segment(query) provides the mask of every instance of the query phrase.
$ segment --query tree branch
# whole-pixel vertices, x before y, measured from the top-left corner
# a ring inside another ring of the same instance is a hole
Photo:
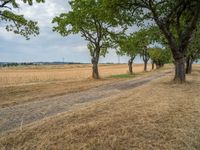
[[[11,8],[7,6],[6,5],[12,1],[10,0],[6,0],[8,1],[4,1],[0,6],[2,8],[7,8],[11,10]]]
[[[86,39],[87,40],[95,45],[96,45],[96,39],[92,37],[92,35],[87,31],[82,28],[81,31],[82,34]]]

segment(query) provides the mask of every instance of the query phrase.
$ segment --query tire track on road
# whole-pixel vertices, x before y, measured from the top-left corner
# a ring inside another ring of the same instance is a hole
[[[26,125],[42,119],[48,117],[53,116],[59,113],[65,112],[71,110],[75,105],[84,103],[97,100],[118,94],[122,91],[125,90],[132,89],[143,85],[151,81],[165,76],[171,73],[172,73],[172,71],[169,71],[165,72],[160,72],[141,79],[135,80],[137,79],[132,79],[115,83],[107,84],[109,85],[104,85],[88,90],[75,93],[68,94],[64,96],[61,96],[53,98],[49,98],[42,101],[36,101],[18,105],[9,107],[3,108],[0,109],[0,132],[1,134],[16,128],[19,129],[23,125],[21,124]]]

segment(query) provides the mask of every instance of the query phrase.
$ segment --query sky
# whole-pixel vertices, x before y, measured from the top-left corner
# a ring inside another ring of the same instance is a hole
[[[87,42],[79,35],[71,35],[67,37],[63,37],[57,33],[52,31],[53,24],[51,22],[53,18],[61,13],[69,11],[70,7],[67,0],[46,0],[45,4],[38,4],[34,3],[34,5],[30,6],[23,4],[21,4],[19,9],[15,10],[16,13],[23,14],[27,18],[32,20],[37,21],[40,28],[40,34],[35,37],[31,37],[31,39],[27,40],[23,37],[19,35],[15,35],[14,33],[5,31],[5,26],[0,23],[0,62],[33,62],[40,61],[45,62],[62,61],[69,62],[73,62],[90,63],[91,58],[89,52],[87,48]],[[119,63],[119,57],[115,54],[115,50],[109,50],[109,54],[107,54],[105,58],[103,57],[100,58],[100,63]],[[124,56],[120,56],[120,62],[125,64],[128,60],[128,57]],[[141,60],[138,56],[135,61],[137,63],[141,63]]]

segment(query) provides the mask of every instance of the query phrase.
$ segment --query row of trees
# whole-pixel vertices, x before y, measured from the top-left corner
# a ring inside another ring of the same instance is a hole
[[[170,49],[172,53],[175,64],[175,75],[174,80],[181,83],[185,81],[185,60],[188,50],[187,48],[189,44],[193,33],[197,26],[200,16],[200,1],[194,0],[149,0],[122,0],[124,1],[118,0],[112,0],[112,8],[109,1],[107,1],[106,7],[112,11],[110,12],[115,11],[124,16],[131,18],[129,20],[133,19],[133,21],[127,23],[144,23],[144,21],[149,22],[156,25],[164,36],[167,42],[167,44]],[[114,18],[118,18],[117,16]]]
[[[67,36],[71,34],[79,34],[88,41],[88,48],[90,51],[91,57],[91,62],[93,65],[93,72],[92,74],[93,78],[99,78],[98,65],[100,55],[101,56],[105,56],[109,48],[114,48],[119,47],[119,53],[130,56],[129,65],[130,67],[137,53],[139,53],[142,57],[145,65],[144,69],[146,70],[146,65],[151,55],[151,61],[159,67],[163,65],[169,59],[168,57],[171,52],[175,66],[175,74],[174,81],[181,83],[185,82],[185,64],[187,64],[186,71],[191,73],[192,63],[199,58],[199,44],[198,46],[199,31],[197,27],[200,16],[200,0],[122,0],[111,0],[113,1],[105,0],[71,0],[69,3],[71,7],[71,11],[61,14],[53,19],[54,26],[53,31],[60,33],[63,36]],[[12,22],[12,24],[5,27],[9,31],[13,31],[24,36],[28,39],[30,34],[37,35],[39,32],[36,22],[28,21],[21,15],[16,15],[11,10],[19,7],[15,0],[5,0],[0,2],[0,13],[1,21]],[[139,26],[141,30],[127,35],[125,31],[135,25]],[[32,5],[32,0],[21,0],[25,3]],[[156,43],[160,44],[161,48],[155,47]],[[44,0],[36,0],[36,2],[44,2]]]
[[[170,60],[171,56],[169,49],[166,49],[161,43],[161,38],[156,35],[160,32],[154,27],[150,27],[152,28],[147,28],[139,30],[140,31],[135,32],[129,36],[121,36],[116,42],[119,49],[117,52],[118,55],[125,55],[130,57],[129,62],[128,60],[129,72],[131,75],[133,72],[132,65],[135,58],[135,57],[139,55],[142,59],[144,62],[144,71],[147,71],[147,64],[150,59],[151,59],[152,65],[152,69],[154,69],[154,66],[155,64],[157,69],[163,66],[164,66],[165,63],[169,63],[171,59]]]
[[[80,33],[85,39],[89,41],[90,49],[94,53],[91,53],[93,66],[93,74],[96,74],[95,78],[99,77],[97,70],[97,64],[102,51],[106,53],[108,48],[112,46],[111,42],[113,37],[119,36],[120,34],[112,31],[117,31],[120,29],[126,29],[136,24],[144,29],[144,26],[156,26],[160,32],[160,36],[163,37],[167,44],[166,47],[170,49],[174,60],[175,66],[175,74],[174,81],[181,83],[185,82],[185,68],[186,56],[188,53],[188,46],[193,33],[197,27],[198,22],[200,17],[200,1],[194,0],[176,0],[178,1],[170,0],[114,0],[110,1],[104,0],[74,0],[70,2],[71,8],[72,6],[72,11],[62,14],[54,19],[52,23],[57,23],[57,27],[54,27],[54,31],[61,33],[61,35],[68,35],[72,33]],[[141,40],[139,45],[146,45],[143,48],[143,58],[146,63],[149,59],[147,53],[148,46],[151,41],[147,34],[147,36],[141,36],[145,40]],[[149,32],[140,32],[137,34],[146,34]],[[118,26],[118,30],[114,29]]]

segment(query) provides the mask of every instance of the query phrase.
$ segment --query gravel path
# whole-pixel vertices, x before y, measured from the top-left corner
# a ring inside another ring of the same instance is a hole
[[[131,88],[135,88],[139,86],[143,85],[155,79],[160,78],[167,75],[168,74],[172,72],[170,71],[167,72],[157,73],[144,78],[140,79],[137,80],[133,79],[128,80],[101,86],[88,90],[80,92],[68,94],[67,95],[53,98],[49,98],[42,101],[36,101],[5,108],[1,108],[0,111],[0,134],[1,134],[13,129],[20,129],[21,125],[21,124],[25,125],[42,119],[48,117],[55,115],[59,113],[69,111],[75,105],[87,102],[94,101],[99,99],[108,97],[113,95],[120,94],[120,91],[126,90]]]

